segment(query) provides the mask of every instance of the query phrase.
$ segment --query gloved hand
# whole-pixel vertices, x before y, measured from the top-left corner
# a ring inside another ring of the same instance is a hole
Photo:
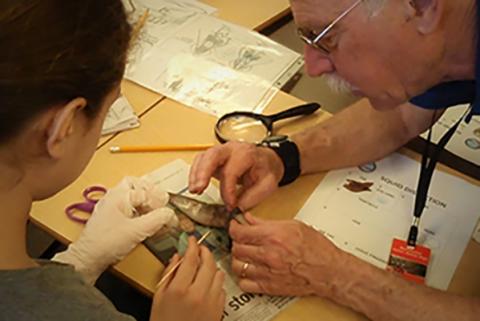
[[[169,194],[143,179],[132,177],[126,177],[120,184],[111,189],[107,193],[97,204],[78,240],[69,245],[66,251],[56,254],[51,260],[72,265],[82,274],[88,283],[93,284],[100,275],[111,265],[120,261],[142,241],[156,232],[166,225],[178,225],[178,221],[173,211],[165,206],[168,202]]]

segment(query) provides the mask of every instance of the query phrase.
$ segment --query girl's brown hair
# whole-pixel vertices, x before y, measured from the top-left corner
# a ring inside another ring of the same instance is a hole
[[[104,98],[123,77],[131,30],[121,0],[0,0],[0,142],[4,142],[14,136],[34,117],[42,112],[59,104],[65,103],[77,97],[84,97],[89,104],[85,111],[90,118],[95,116]]]

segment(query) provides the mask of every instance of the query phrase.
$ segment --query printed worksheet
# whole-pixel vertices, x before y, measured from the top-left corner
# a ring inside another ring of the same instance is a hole
[[[406,240],[413,217],[414,200],[420,168],[419,163],[403,155],[394,154],[378,162],[367,164],[358,168],[352,168],[330,172],[319,185],[299,213],[296,218],[309,224],[322,232],[340,248],[381,268],[385,268],[387,264],[391,245],[394,238]],[[429,247],[433,253],[427,272],[426,282],[429,286],[446,290],[480,216],[480,188],[461,179],[437,170],[433,176],[426,206],[421,219],[418,243]]]
[[[183,26],[200,14],[211,14],[217,11],[216,9],[197,1],[191,0],[122,0],[129,16],[129,21],[134,27],[138,22],[148,9],[148,15],[147,20],[141,29],[137,39],[135,39],[130,52],[126,72],[127,77],[133,74],[137,66],[155,45],[164,41],[170,36],[176,33]]]
[[[126,77],[146,87],[192,107],[219,116],[229,112],[242,110],[261,112],[278,90],[276,84],[285,78],[284,74],[289,74],[302,67],[303,61],[299,54],[255,32],[208,15],[197,15],[181,26],[163,42],[155,44]]]
[[[480,166],[480,116],[475,116],[471,119],[470,123],[462,122],[453,136],[445,148],[449,151],[462,158],[469,161],[474,164]],[[432,142],[437,143],[443,135],[451,127],[464,115],[469,106],[470,105],[459,105],[454,107],[448,108],[439,120],[432,128]],[[428,131],[421,135],[422,138],[427,139],[428,135]]]

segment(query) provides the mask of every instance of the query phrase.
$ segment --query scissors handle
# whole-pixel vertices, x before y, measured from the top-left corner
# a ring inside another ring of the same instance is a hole
[[[73,204],[67,207],[65,210],[66,215],[72,220],[79,223],[85,224],[88,220],[89,219],[81,217],[74,214],[78,211],[79,211],[87,213],[92,213],[96,204],[97,203],[92,201],[88,201],[86,202]]]
[[[83,195],[84,197],[87,201],[97,203],[101,197],[92,197],[92,193],[93,195],[97,194],[101,194],[102,198],[107,192],[107,190],[105,187],[96,185],[95,186],[91,186],[87,188],[83,191]]]
[[[65,210],[67,217],[73,221],[84,224],[88,221],[88,218],[81,217],[76,214],[78,212],[93,213],[95,206],[103,195],[106,195],[107,189],[101,186],[95,185],[97,186],[91,186],[85,189],[82,194],[86,202],[81,202],[72,204],[68,206]],[[96,197],[91,196],[95,193]],[[102,194],[100,196],[96,194]]]

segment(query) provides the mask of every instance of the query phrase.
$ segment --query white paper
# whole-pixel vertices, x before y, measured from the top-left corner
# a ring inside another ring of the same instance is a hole
[[[393,238],[406,239],[413,217],[414,196],[420,169],[419,163],[399,154],[394,154],[380,161],[358,168],[352,168],[330,172],[320,184],[296,217],[320,230],[340,248],[381,268],[386,267]],[[418,243],[428,246],[432,251],[432,258],[427,271],[426,282],[429,286],[446,290],[480,216],[480,188],[458,178],[436,170],[433,176],[426,207],[422,215]],[[365,186],[365,191],[355,193],[346,188],[349,180],[361,183],[373,183],[372,187]]]
[[[135,114],[130,104],[124,96],[120,96],[114,103],[111,107],[106,116],[102,129],[102,135],[106,135],[125,130],[135,128],[140,126],[140,122],[138,118]]]
[[[462,122],[453,136],[445,148],[447,150],[462,158],[480,166],[480,116],[474,116],[471,120],[469,124]],[[437,143],[440,139],[448,130],[451,127],[463,116],[470,105],[460,105],[458,106],[448,108],[436,124],[432,127],[432,142]],[[428,131],[420,136],[427,139],[428,135]]]
[[[127,78],[144,86],[190,106],[219,116],[234,110],[256,111],[260,112],[270,101],[278,89],[273,86],[286,72],[291,72],[292,67],[301,68],[300,55],[285,47],[280,45],[261,35],[244,28],[207,15],[197,15],[179,28],[163,42],[155,44],[142,58],[132,71],[127,74]]]
[[[251,294],[243,292],[237,285],[237,281],[236,277],[231,269],[231,256],[228,254],[217,260],[218,267],[225,272],[225,283],[224,288],[227,295],[222,321],[266,321],[271,319],[282,310],[290,303],[294,301],[293,298]],[[197,197],[187,193],[188,188],[187,185],[190,166],[182,160],[176,160],[162,167],[155,171],[144,176],[146,178],[163,189],[170,192],[186,194],[192,197]],[[221,203],[220,195],[218,189],[211,184],[199,199],[204,201],[214,203]]]
[[[181,194],[196,198],[207,202],[223,204],[220,194],[218,189],[211,184],[207,188],[201,196],[188,193],[188,179],[190,166],[184,161],[180,159],[177,159],[144,176],[147,179],[164,190],[172,193]]]

